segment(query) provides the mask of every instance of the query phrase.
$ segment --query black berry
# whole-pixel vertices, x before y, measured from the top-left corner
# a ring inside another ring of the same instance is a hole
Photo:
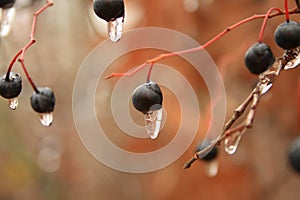
[[[6,75],[2,76],[0,79],[0,95],[5,98],[8,99],[14,98],[18,96],[21,92],[22,88],[22,80],[20,75],[16,73],[12,72],[10,72],[10,75],[8,80],[6,79]]]
[[[133,106],[139,111],[143,113],[147,113],[147,112],[156,110],[161,109],[162,105],[163,98],[162,93],[159,86],[156,83],[149,81],[138,87],[134,90],[132,100]]]
[[[55,106],[55,97],[53,92],[50,88],[46,87],[41,87],[37,88],[38,92],[34,91],[30,99],[31,106],[36,112],[41,113],[49,113],[53,111]]]
[[[289,161],[292,167],[296,172],[300,173],[300,137],[299,137],[295,139],[291,144],[288,151],[288,155]]]
[[[274,33],[274,38],[277,45],[286,50],[289,50],[298,47],[300,44],[300,24],[294,21],[290,21],[292,20],[288,21],[287,23],[287,21],[279,25],[276,29]]]
[[[102,19],[108,22],[111,21],[113,21],[118,18],[124,16],[124,4],[123,0],[94,0],[93,6],[95,14]]]
[[[1,8],[5,9],[10,8],[14,5],[15,1],[16,0],[0,0],[0,8]]]
[[[249,48],[246,53],[245,56],[244,60],[247,67],[250,71],[252,73],[257,75],[265,71],[272,66],[272,65],[275,61],[275,58],[270,48],[267,44],[260,42],[258,43],[256,43]]]
[[[218,149],[215,145],[209,152],[203,155],[203,157],[199,158],[204,161],[211,161],[215,159],[218,155]],[[196,150],[196,152],[198,152],[206,148],[210,145],[210,142],[208,140],[204,140],[204,141],[200,143]]]

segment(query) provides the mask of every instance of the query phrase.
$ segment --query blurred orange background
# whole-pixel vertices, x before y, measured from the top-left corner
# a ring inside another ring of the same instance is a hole
[[[183,156],[171,165],[158,171],[144,174],[129,174],[110,169],[92,157],[81,142],[74,124],[72,112],[72,90],[77,71],[84,59],[94,47],[107,38],[104,27],[91,16],[92,0],[56,0],[54,5],[39,16],[37,25],[36,36],[37,43],[27,51],[25,63],[36,85],[49,85],[55,92],[57,102],[54,114],[54,122],[50,128],[40,126],[37,116],[30,107],[29,98],[32,92],[19,63],[14,67],[14,71],[19,72],[23,77],[23,90],[19,98],[19,108],[12,112],[7,105],[7,101],[2,98],[0,102],[0,200],[17,199],[27,200],[66,199],[78,200],[119,199],[163,199],[211,199],[215,200],[252,199],[292,200],[300,198],[300,175],[293,172],[287,161],[287,151],[289,143],[299,135],[299,100],[297,96],[299,81],[299,68],[283,72],[269,93],[263,97],[259,105],[253,128],[245,134],[236,153],[232,156],[226,154],[221,144],[219,159],[220,167],[217,177],[209,178],[204,171],[204,162],[196,162],[190,169],[182,170],[183,164],[191,158],[196,147],[208,125],[208,121],[201,121],[198,132],[193,144]],[[202,44],[229,26],[242,19],[252,15],[265,13],[270,7],[283,7],[283,1],[259,0],[196,0],[195,7],[186,0],[163,0],[159,1],[133,0],[125,0],[126,12],[125,31],[141,27],[164,27],[184,33]],[[231,116],[232,112],[249,94],[257,78],[249,73],[243,62],[244,51],[257,40],[262,20],[257,19],[231,32],[206,49],[223,74],[227,98],[227,119]],[[19,49],[27,43],[32,21],[32,13],[45,4],[44,0],[37,0],[24,6],[19,0],[10,35],[1,39],[0,70],[3,75],[10,61]],[[155,142],[143,142],[125,137],[109,118],[100,122],[111,128],[110,138],[119,145],[135,151],[142,151],[144,147],[151,149],[160,147],[173,138],[163,137]],[[195,90],[205,91],[197,96],[204,99],[199,104],[202,116],[208,115],[207,110],[209,99],[204,82],[192,76],[192,69],[182,67],[180,71],[188,77]],[[156,52],[146,51],[136,53],[123,63],[107,71],[126,71],[149,58],[156,56]],[[273,33],[278,24],[284,21],[284,15],[269,20],[264,39],[271,47],[275,55],[280,56],[284,52],[273,42]],[[164,103],[171,109],[179,104],[169,95]],[[167,126],[161,134],[176,131],[177,126],[168,121]],[[300,21],[300,16],[293,15],[291,19]],[[115,80],[109,80],[109,88],[113,87]],[[177,121],[180,113],[176,113],[172,119]],[[291,8],[295,6],[294,1],[289,1]],[[97,105],[100,110],[104,107]]]

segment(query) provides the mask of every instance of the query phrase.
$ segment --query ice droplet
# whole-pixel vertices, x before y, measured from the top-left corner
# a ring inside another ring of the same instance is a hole
[[[231,155],[235,153],[237,149],[241,139],[246,130],[247,129],[243,129],[243,130],[232,134],[226,137],[224,142],[226,154],[227,153]]]
[[[300,64],[300,54],[298,54],[294,59],[290,61],[284,66],[284,70],[294,69],[295,68],[299,66]]]
[[[260,87],[261,95],[265,94],[266,93],[270,90],[273,85],[272,83],[268,82],[263,84],[262,84],[258,87]]]
[[[219,163],[217,159],[212,159],[214,160],[205,163],[205,172],[209,177],[213,177],[217,175],[218,173],[219,167]]]
[[[148,134],[151,139],[156,139],[159,133],[161,124],[162,116],[162,109],[158,109],[160,110],[150,111],[144,115],[145,125],[146,129]]]
[[[125,17],[120,17],[112,21],[109,21],[107,25],[108,30],[108,34],[111,41],[115,42],[119,41],[122,35],[123,30],[124,18]]]
[[[11,28],[11,24],[15,15],[15,9],[13,6],[12,8],[4,9],[2,9],[1,18],[1,19],[0,36],[3,37],[7,36],[9,33]]]
[[[40,121],[43,126],[50,126],[52,124],[53,120],[53,113],[40,113],[39,117]]]
[[[13,110],[17,109],[18,103],[18,98],[16,97],[17,98],[8,99],[9,107]]]
[[[183,2],[184,8],[186,11],[191,13],[195,12],[199,9],[200,5],[200,4],[199,0],[184,0]]]

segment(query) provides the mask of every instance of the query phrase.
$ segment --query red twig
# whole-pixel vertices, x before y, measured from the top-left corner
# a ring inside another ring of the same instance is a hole
[[[259,36],[259,37],[258,41],[261,42],[262,42],[264,33],[267,23],[269,17],[271,13],[275,10],[279,12],[280,13],[282,12],[281,9],[277,8],[270,8],[266,14],[263,22]]]
[[[113,73],[105,77],[105,79],[109,79],[114,77],[131,76],[133,75],[149,64],[153,65],[157,62],[165,58],[172,57],[201,50],[206,48],[210,45],[212,44],[232,30],[250,21],[257,19],[266,18],[267,15],[269,19],[286,13],[286,11],[284,11],[278,8],[274,8],[272,9],[279,11],[276,13],[271,14],[266,14],[254,15],[250,17],[244,19],[226,28],[221,32],[203,45],[198,47],[184,50],[176,52],[167,53],[165,54],[161,54],[154,58],[148,60],[134,70],[124,73]],[[299,8],[295,8],[287,11],[289,14],[293,14],[300,13]]]
[[[290,20],[289,14],[288,11],[288,0],[284,0],[284,4],[285,10],[286,21],[289,22]]]
[[[22,48],[17,53],[13,58],[10,63],[6,74],[6,80],[9,80],[9,76],[13,66],[17,60],[20,62],[23,69],[27,78],[31,85],[33,89],[37,92],[38,92],[37,88],[29,75],[24,63],[25,56],[27,49],[31,47],[36,41],[34,37],[36,28],[37,21],[37,17],[45,10],[49,7],[53,5],[53,2],[49,0],[46,0],[46,5],[45,5],[34,13],[33,16],[33,20],[31,30],[29,37],[30,37],[30,41]]]

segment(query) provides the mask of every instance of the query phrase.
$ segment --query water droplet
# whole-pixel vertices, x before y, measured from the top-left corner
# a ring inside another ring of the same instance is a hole
[[[273,85],[272,83],[268,82],[262,84],[259,86],[260,92],[261,90],[261,95],[265,94],[266,93],[270,90]]]
[[[125,17],[120,17],[118,18],[113,21],[109,21],[107,25],[109,38],[111,39],[111,41],[115,42],[119,41],[122,35],[123,30],[124,18]]]
[[[16,97],[17,98],[8,99],[9,107],[13,110],[17,109],[18,103],[18,98]]]
[[[199,9],[200,5],[200,4],[199,0],[184,0],[183,3],[184,9],[188,12],[192,13],[197,11]]]
[[[41,113],[39,116],[40,121],[43,126],[50,126],[52,124],[53,120],[53,113]]]
[[[241,139],[246,130],[247,129],[242,129],[244,130],[234,133],[233,133],[225,138],[224,145],[225,145],[225,149],[226,153],[230,154],[231,155],[235,153],[237,149]]]
[[[162,109],[158,109],[160,110],[150,111],[144,115],[145,125],[146,129],[148,134],[151,139],[156,139],[159,133],[161,124],[162,116]]]
[[[207,162],[205,162],[205,172],[209,177],[213,177],[217,175],[218,173],[219,167],[219,163],[217,159],[214,159],[214,160]]]
[[[39,166],[44,171],[49,173],[54,172],[58,170],[61,162],[61,153],[52,148],[44,147],[46,148],[42,148],[39,153],[37,158]]]
[[[15,14],[15,9],[13,6],[12,8],[4,9],[2,10],[1,17],[1,23],[0,21],[1,25],[0,32],[1,37],[4,37],[8,35],[10,31],[12,22],[14,18]]]

